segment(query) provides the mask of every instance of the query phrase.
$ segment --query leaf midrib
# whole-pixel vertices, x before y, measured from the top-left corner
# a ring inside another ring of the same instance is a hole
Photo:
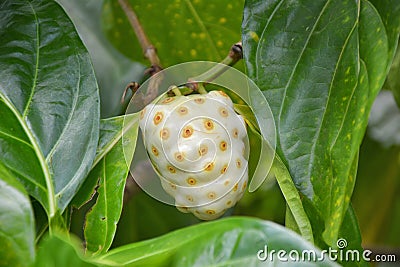
[[[186,3],[190,11],[193,15],[194,18],[198,24],[200,28],[207,36],[207,38],[208,42],[216,54],[217,55],[220,57],[221,57],[209,32],[205,26],[202,20],[197,12],[194,7],[190,0],[185,0]]]
[[[0,92],[0,96],[2,97],[4,102],[7,106],[12,112],[22,127],[30,142],[40,163],[44,176],[46,184],[48,199],[49,211],[49,216],[50,218],[54,217],[56,209],[56,202],[54,196],[54,189],[52,181],[50,172],[46,161],[36,140],[25,121],[20,115],[18,111],[10,101]]]
[[[6,105],[12,112],[19,122],[28,138],[39,161],[42,170],[44,175],[47,191],[49,219],[55,216],[56,210],[56,203],[54,193],[54,188],[50,172],[45,158],[31,130],[26,123],[25,120],[28,110],[28,108],[32,101],[33,96],[36,86],[38,73],[39,63],[39,23],[38,18],[34,8],[28,0],[27,2],[31,8],[35,20],[36,30],[36,62],[34,78],[32,86],[31,93],[24,110],[23,114],[20,114],[11,101],[0,91],[0,96]]]
[[[330,96],[331,96],[333,82],[335,79],[337,72],[339,64],[340,63],[343,56],[344,51],[347,46],[352,35],[357,26],[357,21],[356,21],[353,26],[346,39],[345,42],[342,47],[340,54],[336,63],[335,69],[333,73],[332,78],[330,82],[329,93],[328,91],[327,101],[326,101],[323,114],[321,118],[321,122],[317,130],[317,133],[314,139],[316,140],[313,145],[311,151],[308,167],[309,178],[311,178],[311,170],[314,165],[313,165],[315,154],[316,145],[318,140],[321,133],[322,127],[326,118],[327,117],[325,117]],[[333,148],[342,129],[345,119],[346,116],[343,116],[343,118],[341,122],[341,125],[338,131],[334,141],[329,148],[331,152]],[[354,94],[356,86],[353,89],[350,97],[346,107],[346,111],[343,115],[347,114],[352,97]]]
[[[305,51],[316,28],[316,27],[319,23],[322,16],[322,15],[331,1],[332,0],[328,0],[323,7],[321,11],[316,19],[312,28],[309,33],[300,53],[294,65],[291,73],[288,80],[285,85],[284,92],[282,98],[282,103],[280,107],[279,113],[277,117],[278,123],[277,121],[278,129],[280,128],[280,122],[283,110],[283,108],[288,88],[291,83],[293,79],[293,77],[298,67],[299,63],[303,57]],[[263,36],[269,24],[269,22],[276,13],[279,8],[280,8],[283,1],[281,1],[276,7],[270,17],[267,23],[264,28],[262,35]],[[258,56],[260,49],[260,42],[257,47],[256,56],[256,61],[257,63]],[[258,80],[258,69],[256,75]]]
[[[31,3],[32,2],[26,1],[28,2],[30,6],[35,20],[36,30],[36,55],[35,68],[33,80],[32,85],[32,89],[22,115],[24,119],[28,116],[29,107],[32,102],[33,97],[37,84],[38,73],[39,65],[39,57],[40,43],[39,36],[40,38],[39,30],[39,26],[38,28],[39,23],[37,15]]]

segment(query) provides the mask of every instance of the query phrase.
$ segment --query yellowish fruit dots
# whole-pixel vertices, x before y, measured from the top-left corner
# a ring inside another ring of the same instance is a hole
[[[140,125],[143,135],[144,143],[154,168],[160,179],[163,189],[175,199],[175,205],[181,212],[190,212],[200,219],[207,220],[215,219],[223,215],[227,209],[235,205],[241,198],[247,186],[248,176],[247,158],[245,154],[248,150],[247,134],[245,123],[242,117],[234,112],[231,98],[221,91],[212,91],[206,94],[198,94],[165,98],[154,104],[149,104],[140,113]]]

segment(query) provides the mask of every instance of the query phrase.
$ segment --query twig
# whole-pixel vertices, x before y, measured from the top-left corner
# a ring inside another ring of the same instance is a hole
[[[144,56],[150,61],[151,67],[144,72],[152,76],[161,71],[162,69],[158,55],[155,47],[151,43],[147,37],[142,27],[136,14],[130,5],[127,0],[118,0],[120,5],[128,19],[137,37],[143,51]],[[158,75],[156,79],[151,79],[149,85],[145,98],[143,100],[146,105],[153,100],[158,94],[158,86],[161,82],[163,75]],[[126,89],[125,88],[124,97],[126,93]],[[126,88],[131,88],[130,86]]]
[[[150,42],[145,33],[140,23],[136,14],[129,4],[127,0],[118,0],[121,7],[125,13],[135,33],[142,48],[144,56],[149,60],[151,64],[151,68],[149,71],[150,75],[154,74],[161,70],[160,61],[157,54],[156,49]]]
[[[185,85],[195,91],[199,89],[198,87],[199,83],[208,83],[214,80],[239,61],[243,57],[242,42],[240,41],[232,46],[227,56],[220,63],[204,73],[198,76],[194,77],[188,79],[188,83]]]

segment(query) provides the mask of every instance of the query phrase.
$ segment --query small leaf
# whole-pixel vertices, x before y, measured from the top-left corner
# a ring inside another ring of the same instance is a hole
[[[107,251],[111,245],[116,231],[116,227],[120,217],[122,209],[124,190],[125,184],[136,143],[138,131],[138,113],[135,114],[108,119],[102,121],[100,131],[100,139],[98,153],[96,159],[97,164],[88,176],[87,180],[94,182],[98,181],[97,196],[96,202],[86,216],[86,222],[84,231],[87,249],[92,252],[99,253]],[[131,158],[125,159],[124,155],[129,155]],[[129,151],[124,154],[124,149]]]
[[[34,266],[37,267],[42,267],[47,266],[68,267],[72,266],[77,267],[93,267],[97,265],[89,263],[83,256],[82,249],[79,245],[79,241],[72,237],[72,238],[62,235],[58,234],[54,234],[51,236],[46,236],[39,245],[39,246]]]
[[[240,40],[240,26],[243,8],[243,0],[238,1],[222,0],[209,2],[203,0],[199,1],[183,0],[165,1],[161,0],[147,1],[128,1],[136,13],[148,38],[156,48],[163,65],[168,66],[186,61],[201,60],[221,61],[227,54],[231,46]],[[110,42],[120,51],[133,60],[147,63],[144,59],[142,50],[128,21],[117,1],[106,0],[104,4],[103,13],[103,28]]]
[[[94,158],[98,140],[99,118],[99,102],[98,89],[88,53],[79,38],[73,25],[59,5],[53,1],[8,1],[2,1],[0,15],[0,91],[0,160],[10,171],[12,175],[18,178],[30,194],[41,203],[51,218],[65,209],[88,174]]]
[[[271,262],[269,257],[264,263],[256,257],[259,252],[267,247],[267,252],[283,250],[287,252],[294,250],[301,254],[305,249],[314,251],[317,257],[321,256],[321,252],[303,239],[291,231],[277,224],[263,220],[241,217],[230,217],[230,218],[199,224],[172,232],[160,237],[120,247],[110,251],[106,254],[94,258],[93,261],[100,264],[105,263],[114,265],[133,266],[247,266],[276,266],[276,258]],[[334,263],[325,260],[316,262],[307,262],[307,266],[338,266]],[[262,251],[259,256],[264,256]],[[286,263],[290,263],[290,258]]]
[[[313,234],[311,225],[303,206],[298,192],[286,167],[281,160],[277,153],[272,166],[272,171],[275,175],[275,176],[287,203],[288,207],[290,210],[291,215],[296,223],[296,228],[303,237],[308,241],[313,242]]]
[[[1,246],[0,255],[0,266],[30,266],[34,258],[35,252],[34,242],[35,238],[34,219],[33,212],[28,195],[22,185],[7,170],[0,162],[0,242]]]

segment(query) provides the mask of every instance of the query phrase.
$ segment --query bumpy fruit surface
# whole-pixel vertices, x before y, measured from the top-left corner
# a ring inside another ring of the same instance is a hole
[[[156,104],[149,104],[142,111],[140,115],[140,125],[143,135],[144,143],[154,168],[160,179],[163,189],[174,198],[176,207],[183,212],[191,212],[197,217],[204,220],[211,220],[220,217],[229,208],[235,205],[242,196],[247,186],[248,174],[247,160],[245,155],[248,151],[247,136],[245,123],[242,117],[234,112],[232,100],[222,91],[212,91],[206,94],[199,94],[164,98]]]

